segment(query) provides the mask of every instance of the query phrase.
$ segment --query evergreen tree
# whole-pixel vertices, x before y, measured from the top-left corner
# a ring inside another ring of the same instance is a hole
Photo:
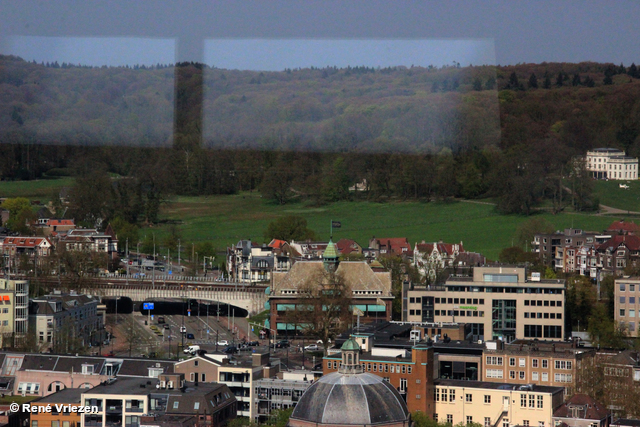
[[[514,72],[512,72],[509,78],[509,82],[507,86],[508,90],[509,89],[517,90],[519,88],[519,84],[517,74]]]
[[[627,72],[628,75],[633,78],[637,78],[640,77],[640,74],[635,64],[636,63],[632,63],[628,69]]]
[[[551,87],[551,80],[549,75],[548,72],[545,72],[543,83],[543,88],[546,89],[550,89]]]
[[[612,85],[613,83],[612,77],[613,73],[613,72],[609,67],[606,71],[605,69],[605,76],[603,80],[603,84],[606,85]]]
[[[529,80],[528,84],[529,88],[535,89],[538,88],[538,84],[536,75],[534,74],[536,73],[532,73],[529,79]]]
[[[490,77],[487,81],[485,85],[485,89],[488,90],[494,90],[496,86],[496,81],[495,77]]]
[[[559,72],[559,73],[556,79],[556,86],[561,87],[563,86],[564,82],[564,76],[563,72]]]
[[[575,86],[579,86],[582,84],[581,79],[578,73],[575,73],[572,82],[572,86],[577,87]]]
[[[479,77],[476,77],[473,82],[473,90],[477,91],[481,91],[482,89],[482,83]]]
[[[595,86],[595,81],[589,76],[588,75],[585,79],[584,84],[586,87],[590,87],[591,88]]]

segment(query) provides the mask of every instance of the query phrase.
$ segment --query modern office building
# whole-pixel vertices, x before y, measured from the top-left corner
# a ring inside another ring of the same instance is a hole
[[[525,267],[499,266],[475,267],[471,277],[450,276],[442,286],[416,287],[407,291],[407,322],[455,322],[471,324],[471,337],[476,340],[485,340],[500,339],[509,342],[515,339],[530,339],[561,340],[565,338],[564,320],[565,281],[556,279],[550,280],[542,279],[538,276],[529,277]]]

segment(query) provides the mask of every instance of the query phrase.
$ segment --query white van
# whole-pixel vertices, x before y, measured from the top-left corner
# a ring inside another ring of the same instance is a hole
[[[200,350],[200,346],[198,345],[190,345],[190,346],[186,348],[183,350],[185,354],[189,354],[194,355]]]

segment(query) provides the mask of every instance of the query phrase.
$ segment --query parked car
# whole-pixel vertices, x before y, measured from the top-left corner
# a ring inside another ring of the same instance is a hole
[[[157,320],[157,323],[160,324],[164,324],[165,322],[165,318],[163,316],[159,316]]]
[[[181,326],[180,328],[180,332],[184,334],[185,332],[186,334],[186,328],[185,326]]]
[[[186,336],[187,339],[195,339],[194,334],[190,333],[187,333]]]
[[[227,346],[223,351],[223,353],[230,354],[234,354],[238,352],[238,348],[233,346]]]
[[[222,346],[229,346],[229,344],[228,340],[221,340],[217,342],[217,345]]]
[[[312,370],[315,371],[323,371],[323,367],[322,363],[319,363],[315,365],[314,366]]]
[[[311,344],[304,347],[304,349],[308,351],[318,351],[319,349],[318,345],[316,344]]]
[[[251,341],[247,344],[250,346],[259,346],[259,341]]]
[[[317,340],[317,342],[316,343],[320,345],[324,344],[323,343],[322,340]],[[331,343],[331,339],[329,337],[328,342],[329,345]]]

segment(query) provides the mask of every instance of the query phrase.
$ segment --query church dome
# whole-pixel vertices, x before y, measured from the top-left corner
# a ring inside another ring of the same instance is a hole
[[[409,418],[409,413],[406,405],[400,394],[389,382],[383,381],[381,377],[369,373],[347,374],[337,372],[323,376],[308,388],[297,404],[290,418],[290,426],[300,426],[309,424],[367,425],[378,424],[401,425],[407,422]]]

